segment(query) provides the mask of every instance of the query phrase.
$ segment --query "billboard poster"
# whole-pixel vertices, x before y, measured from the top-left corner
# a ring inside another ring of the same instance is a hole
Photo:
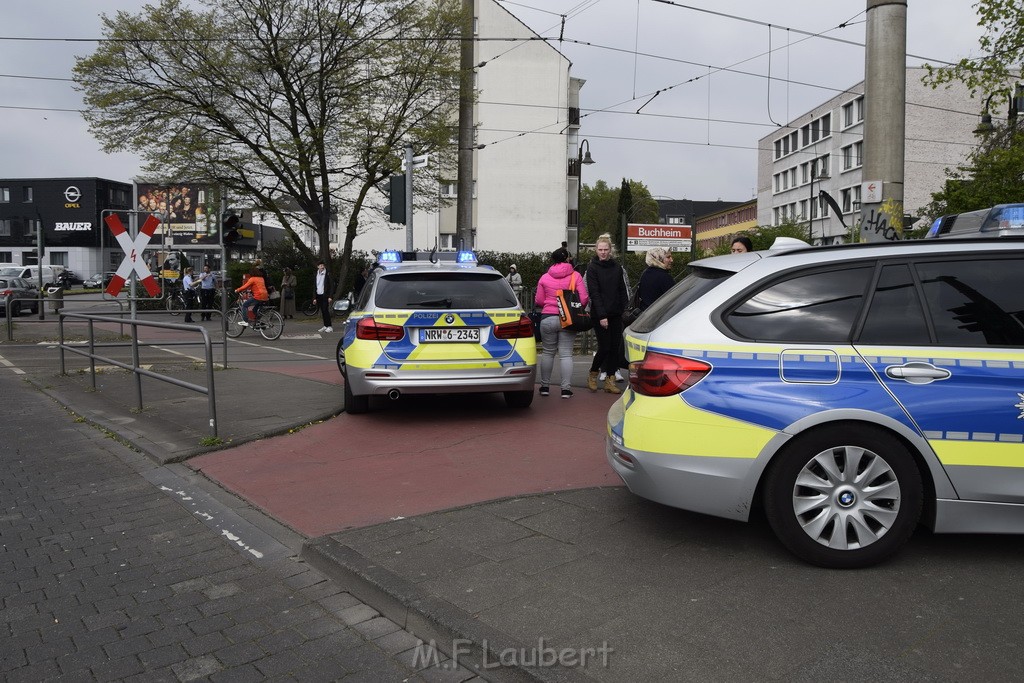
[[[687,225],[653,224],[638,224],[628,223],[627,228],[627,250],[633,252],[645,251],[653,247],[665,247],[674,252],[692,252],[692,227]]]
[[[217,242],[217,229],[216,202],[209,187],[184,184],[140,184],[136,185],[136,204],[139,211],[154,213],[162,219],[161,225],[153,239],[165,244],[171,243],[180,245]]]

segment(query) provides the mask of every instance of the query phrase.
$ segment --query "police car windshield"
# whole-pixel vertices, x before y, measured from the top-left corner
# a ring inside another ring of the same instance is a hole
[[[511,308],[519,305],[507,283],[500,273],[442,271],[437,272],[391,273],[382,276],[376,289],[374,302],[376,307],[397,309],[438,308],[446,309],[479,308]]]

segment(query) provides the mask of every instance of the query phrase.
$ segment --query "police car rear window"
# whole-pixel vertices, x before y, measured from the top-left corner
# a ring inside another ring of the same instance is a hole
[[[638,333],[645,333],[653,331],[663,322],[672,317],[734,274],[734,272],[708,268],[691,268],[691,272],[647,309],[640,318],[632,324],[631,328]]]
[[[418,309],[515,308],[519,304],[507,282],[499,273],[457,272],[393,273],[381,277],[374,295],[375,307],[397,309]]]

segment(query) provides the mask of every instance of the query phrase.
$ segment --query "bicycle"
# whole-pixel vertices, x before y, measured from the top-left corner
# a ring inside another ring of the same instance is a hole
[[[188,306],[182,289],[176,289],[169,293],[165,301],[165,306],[168,313],[173,316],[178,316],[189,307]]]
[[[279,338],[283,332],[284,326],[284,319],[269,301],[255,304],[254,309],[256,320],[249,320],[248,328],[258,332],[266,339],[271,341]],[[226,315],[226,333],[228,337],[235,338],[239,337],[247,327],[239,324],[243,319],[242,303],[246,300],[239,297]]]
[[[300,311],[308,317],[312,317],[316,316],[319,312],[319,307],[315,301],[309,300]]]

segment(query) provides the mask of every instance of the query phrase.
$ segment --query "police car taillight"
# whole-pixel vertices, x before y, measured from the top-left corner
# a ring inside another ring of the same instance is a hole
[[[386,341],[397,341],[404,337],[404,328],[400,326],[375,321],[372,317],[367,317],[362,319],[357,323],[356,330],[356,335],[357,339],[365,340]]]
[[[651,396],[668,396],[680,393],[691,387],[705,377],[711,369],[710,365],[701,361],[654,352],[648,352],[642,361],[630,363],[630,384],[633,390],[642,395]]]
[[[534,337],[534,330],[532,322],[529,317],[523,315],[518,321],[514,322],[497,325],[495,328],[494,336],[499,339],[531,338]]]

